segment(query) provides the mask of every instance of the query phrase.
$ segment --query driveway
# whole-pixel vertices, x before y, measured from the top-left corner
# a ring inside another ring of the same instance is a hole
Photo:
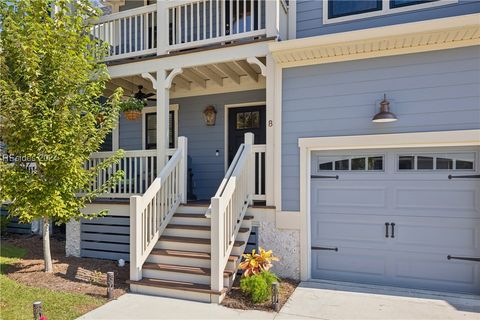
[[[217,305],[135,294],[127,294],[83,316],[78,319],[191,319],[279,319],[322,319],[326,320],[349,319],[406,319],[410,320],[419,319],[449,319],[480,320],[480,296],[442,294],[433,292],[384,287],[327,282],[309,282],[301,283],[287,303],[278,314],[269,312],[236,310]]]

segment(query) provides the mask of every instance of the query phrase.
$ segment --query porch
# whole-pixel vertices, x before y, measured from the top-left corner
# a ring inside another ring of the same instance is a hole
[[[268,1],[264,0],[201,0],[179,1],[161,1],[145,6],[143,1],[132,2],[124,1],[105,1],[104,3],[111,6],[113,13],[103,16],[96,21],[92,31],[92,36],[108,46],[105,60],[108,61],[138,57],[161,55],[179,51],[229,42],[279,36],[284,40],[287,35],[287,26],[288,4],[283,0]]]

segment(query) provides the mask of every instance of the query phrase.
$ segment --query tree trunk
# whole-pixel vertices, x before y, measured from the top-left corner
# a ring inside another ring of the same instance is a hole
[[[53,268],[51,256],[50,245],[49,223],[49,218],[47,217],[43,217],[43,228],[42,232],[43,238],[43,246],[44,258],[45,272],[49,273],[53,273]]]

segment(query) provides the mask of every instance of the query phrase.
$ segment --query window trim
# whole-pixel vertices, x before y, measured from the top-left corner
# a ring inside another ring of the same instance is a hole
[[[156,113],[156,107],[146,107],[142,109],[142,150],[146,150],[146,114],[151,113]],[[174,138],[175,148],[177,147],[178,133],[178,115],[179,105],[177,104],[171,104],[169,107],[169,111],[173,111],[174,113]]]
[[[323,25],[350,21],[393,14],[398,13],[418,10],[436,7],[441,6],[449,5],[458,3],[458,0],[442,0],[431,2],[417,4],[407,5],[399,7],[391,8],[390,5],[390,0],[382,0],[382,9],[380,10],[370,12],[339,17],[333,18],[329,18],[328,14],[329,10],[328,6],[329,4],[329,0],[323,0]]]
[[[386,171],[387,158],[385,153],[377,152],[372,153],[365,153],[359,154],[355,153],[350,155],[346,154],[345,155],[337,154],[333,155],[333,157],[337,157],[339,160],[331,160],[332,166],[332,170],[320,170],[319,165],[320,167],[320,158],[325,157],[332,157],[330,156],[316,156],[315,164],[316,164],[315,170],[316,174],[324,174],[330,172],[353,173],[385,173]],[[382,157],[382,170],[368,170],[368,158],[372,158],[375,157]],[[366,166],[364,170],[351,170],[351,159],[364,158],[366,159]],[[349,160],[349,170],[335,170],[335,162],[340,160]]]

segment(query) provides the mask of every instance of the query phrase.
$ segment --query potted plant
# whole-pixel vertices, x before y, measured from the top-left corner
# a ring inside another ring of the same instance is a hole
[[[126,119],[129,120],[136,120],[140,118],[142,113],[141,112],[144,107],[146,104],[145,100],[138,99],[134,97],[128,97],[128,98],[120,103],[121,110],[124,114]]]

